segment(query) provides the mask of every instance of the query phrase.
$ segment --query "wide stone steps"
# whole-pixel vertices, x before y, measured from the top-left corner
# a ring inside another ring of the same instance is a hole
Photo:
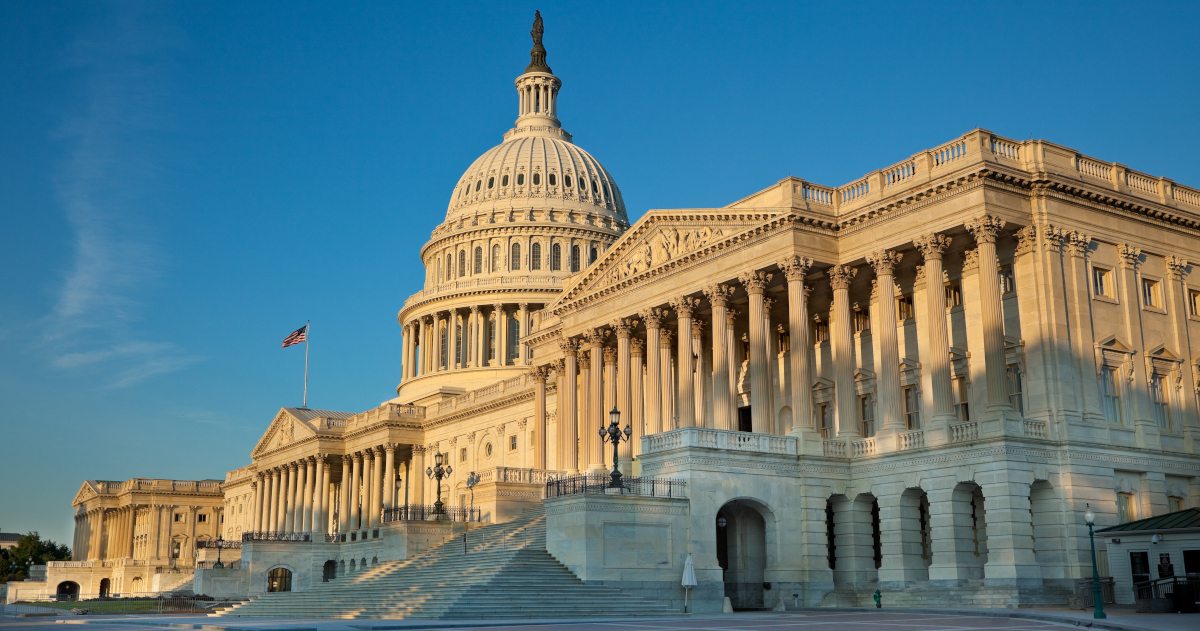
[[[1036,589],[1024,589],[986,586],[982,580],[972,580],[954,588],[920,586],[899,590],[883,590],[881,594],[884,607],[949,607],[958,606],[970,608],[1016,608],[1060,607],[1066,605],[1071,595],[1069,591],[1049,586]],[[838,588],[826,595],[818,607],[875,607],[873,596],[876,587],[874,583],[868,587],[857,590]]]
[[[270,593],[213,615],[225,617],[363,618],[464,619],[483,618],[551,618],[605,616],[650,616],[671,614],[664,605],[613,588],[586,585],[545,550],[545,513],[540,507],[524,513],[508,523],[480,527],[468,533],[465,548],[461,538],[449,540],[407,560],[380,563],[364,571],[319,584],[304,592]],[[614,601],[621,604],[615,612],[611,606]]]

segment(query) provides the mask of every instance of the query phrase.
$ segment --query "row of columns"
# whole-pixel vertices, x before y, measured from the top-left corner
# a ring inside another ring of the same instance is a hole
[[[161,559],[163,555],[162,545],[170,538],[171,526],[169,521],[164,532],[163,523],[164,510],[168,520],[180,506],[163,504],[143,505],[139,503],[113,508],[94,508],[75,516],[75,530],[72,551],[74,560],[98,561],[124,558]],[[196,539],[197,517],[203,506],[186,506],[188,513],[186,521],[188,530],[187,537],[189,542],[187,558],[194,558],[196,554],[194,543]],[[153,535],[148,532],[145,541],[154,547],[141,550],[135,550],[139,514],[144,519],[154,519],[149,525],[153,527]],[[212,510],[213,530],[218,532],[223,509],[215,506]]]
[[[526,345],[520,343],[515,353],[510,352],[509,319],[516,317],[519,324],[518,339],[529,334],[529,303],[521,302],[516,309],[501,303],[491,305],[490,309],[477,305],[467,308],[436,312],[418,317],[404,326],[403,359],[402,373],[404,381],[427,374],[474,368],[529,364],[530,355]]]
[[[728,306],[734,287],[719,283],[700,290],[712,306],[712,367],[694,365],[705,356],[700,347],[705,322],[695,319],[700,300],[688,294],[672,300],[669,307],[653,307],[611,326],[617,337],[614,372],[601,374],[608,330],[595,329],[559,343],[564,357],[558,364],[534,371],[535,381],[553,369],[559,376],[559,468],[573,471],[602,469],[604,462],[597,429],[606,418],[606,409],[615,405],[634,430],[633,449],[636,456],[640,435],[705,424],[704,388],[712,386],[712,422],[716,429],[737,430],[737,349],[732,327],[738,314]],[[1009,409],[999,274],[995,243],[1004,221],[985,215],[965,225],[978,246],[983,340],[987,381],[987,412],[995,416]],[[887,249],[870,254],[866,261],[875,274],[880,298],[879,332],[878,410],[882,423],[877,435],[880,441],[908,430],[903,404],[896,316],[894,271],[903,254]],[[750,399],[753,432],[776,433],[772,387],[777,356],[766,288],[773,275],[765,270],[748,270],[737,278],[747,293]],[[795,256],[777,263],[787,282],[790,377],[793,412],[792,435],[812,431],[812,364],[806,277],[814,265],[811,259]],[[924,259],[930,345],[928,368],[931,372],[935,420],[948,424],[954,417],[942,258],[952,239],[934,232],[914,241]],[[832,355],[835,366],[835,391],[838,413],[837,439],[860,439],[852,319],[849,288],[859,269],[846,265],[835,265],[826,270],[833,293]],[[633,382],[642,376],[642,342],[629,337],[639,318],[645,327],[645,388]],[[545,387],[538,386],[534,425],[545,435]],[[665,328],[663,323],[670,310],[677,315],[675,332]],[[606,399],[602,384],[615,377],[614,396]],[[679,336],[675,360],[677,371],[672,369],[672,337]],[[632,399],[644,391],[644,407]],[[578,389],[574,385],[581,372],[587,373]],[[538,454],[534,462],[545,462],[545,456]]]

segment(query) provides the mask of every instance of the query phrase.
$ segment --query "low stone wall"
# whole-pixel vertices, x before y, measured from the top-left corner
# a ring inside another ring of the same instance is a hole
[[[222,568],[220,569],[200,569],[196,570],[193,583],[193,591],[198,595],[210,596],[216,599],[245,599],[249,591],[249,570]]]

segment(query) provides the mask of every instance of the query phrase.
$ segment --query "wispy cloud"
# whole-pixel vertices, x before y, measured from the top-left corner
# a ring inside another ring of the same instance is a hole
[[[111,387],[125,387],[156,375],[181,369],[198,359],[171,343],[147,341],[134,324],[141,320],[146,294],[159,283],[165,257],[155,241],[150,219],[164,209],[156,207],[157,178],[165,147],[159,137],[166,123],[161,109],[166,95],[160,61],[167,50],[166,28],[147,19],[136,4],[111,3],[111,14],[92,31],[80,37],[67,52],[66,62],[81,78],[78,100],[65,114],[59,136],[66,153],[55,179],[58,199],[74,236],[73,260],[66,272],[53,309],[44,320],[43,337],[55,366],[63,370],[103,370]]]

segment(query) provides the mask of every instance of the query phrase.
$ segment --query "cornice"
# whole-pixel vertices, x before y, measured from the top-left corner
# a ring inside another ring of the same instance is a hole
[[[982,186],[981,178],[985,177],[992,171],[988,168],[981,168],[974,171],[957,173],[919,188],[901,192],[889,199],[858,210],[855,214],[838,219],[838,236],[849,235],[874,227],[881,223],[963,194],[976,190]]]
[[[531,387],[513,395],[493,400],[454,412],[444,417],[440,416],[428,421],[421,426],[426,431],[438,428],[444,425],[479,414],[513,406],[532,401],[535,395],[535,389]],[[547,383],[547,393],[551,392],[550,387]]]
[[[1142,201],[1115,191],[1085,187],[1083,182],[1055,179],[1052,175],[1040,173],[1043,179],[1034,180],[1031,195],[1056,199],[1108,214],[1134,220],[1149,225],[1182,231],[1193,236],[1200,236],[1200,220],[1185,217],[1166,206],[1152,206]]]
[[[614,228],[606,228],[593,225],[576,223],[542,222],[521,223],[515,222],[507,222],[503,224],[488,224],[484,226],[473,226],[457,230],[432,238],[421,248],[420,255],[423,262],[429,250],[445,247],[446,242],[452,241],[456,243],[478,239],[517,235],[521,233],[532,233],[539,236],[560,236],[597,234],[612,240],[620,238],[625,232]]]
[[[413,311],[417,311],[434,303],[445,301],[451,298],[461,298],[473,296],[502,295],[532,293],[532,294],[545,293],[554,294],[553,298],[544,299],[547,303],[561,294],[561,287],[541,287],[531,286],[519,287],[487,286],[432,296],[402,308],[397,315],[398,322],[403,326]],[[543,300],[538,296],[533,296],[534,300]],[[451,311],[448,306],[444,311]],[[480,304],[493,304],[489,302]],[[428,315],[428,312],[420,314]]]

